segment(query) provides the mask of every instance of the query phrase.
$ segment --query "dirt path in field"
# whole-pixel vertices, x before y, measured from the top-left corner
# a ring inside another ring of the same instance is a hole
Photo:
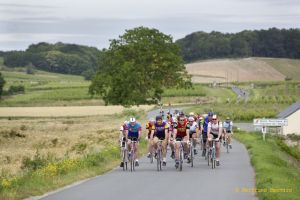
[[[123,106],[71,106],[69,107],[0,107],[0,117],[56,117],[79,116],[85,116],[102,115],[106,115],[120,113],[125,109]],[[147,111],[153,108],[155,106],[142,105],[144,106],[134,107],[131,108],[135,109],[143,109]]]

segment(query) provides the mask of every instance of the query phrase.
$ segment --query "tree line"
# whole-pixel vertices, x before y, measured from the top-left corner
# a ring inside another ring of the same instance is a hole
[[[300,29],[283,29],[271,28],[267,30],[255,30],[253,31],[247,30],[237,33],[224,33],[213,31],[209,33],[203,32],[201,31],[190,34],[183,38],[176,41],[176,42],[181,48],[183,59],[187,62],[204,59],[221,58],[250,57],[271,57],[300,58]]]
[[[98,66],[98,59],[102,52],[96,48],[73,44],[65,44],[60,42],[55,44],[51,44],[43,42],[39,43],[30,45],[25,51],[15,51],[3,52],[1,53],[4,58],[4,64],[8,67],[23,67],[32,66],[37,69],[52,72],[67,74],[83,75],[87,79],[91,79],[94,74],[97,70]]]

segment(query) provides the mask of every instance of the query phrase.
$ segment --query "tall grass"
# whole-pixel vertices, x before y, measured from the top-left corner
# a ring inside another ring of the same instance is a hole
[[[299,199],[300,193],[299,185],[300,181],[300,170],[290,163],[287,155],[281,148],[277,143],[275,138],[271,136],[267,136],[265,141],[262,140],[261,134],[256,133],[236,132],[234,136],[237,139],[241,142],[244,143],[247,148],[251,158],[251,162],[254,167],[256,175],[256,189],[267,189],[267,192],[258,192],[257,195],[259,199],[268,200],[286,199],[291,200],[295,200]],[[283,192],[284,189],[289,192]],[[279,190],[271,190],[273,189],[281,189]]]

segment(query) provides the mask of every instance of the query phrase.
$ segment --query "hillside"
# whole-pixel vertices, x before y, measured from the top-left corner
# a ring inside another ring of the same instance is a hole
[[[241,82],[254,81],[284,81],[286,77],[290,77],[293,80],[300,80],[300,60],[296,59],[290,59],[268,58],[244,58],[242,59],[219,59],[202,61],[188,64],[186,66],[188,73],[192,75],[193,82],[201,83],[218,82],[227,82],[225,81],[233,82],[237,81]]]

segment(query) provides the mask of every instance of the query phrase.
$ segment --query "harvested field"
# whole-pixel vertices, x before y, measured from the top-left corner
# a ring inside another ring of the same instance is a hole
[[[53,117],[84,116],[107,115],[115,114],[123,112],[125,108],[122,106],[72,106],[68,107],[0,107],[0,117]],[[144,106],[134,107],[132,108],[135,109],[142,109],[147,111],[151,109],[155,106],[142,105]]]
[[[283,81],[286,76],[278,71],[269,64],[263,60],[259,58],[246,58],[244,59],[232,59],[212,60],[199,62],[195,63],[187,64],[186,68],[189,74],[193,75],[192,82],[204,83],[215,82],[226,82],[228,77],[228,82],[233,82],[237,81],[241,82],[252,81]]]

